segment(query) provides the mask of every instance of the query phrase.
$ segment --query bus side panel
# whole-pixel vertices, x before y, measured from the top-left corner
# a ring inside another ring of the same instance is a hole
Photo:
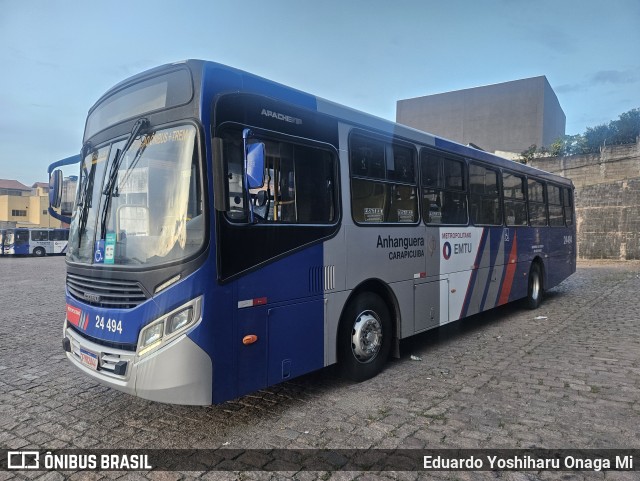
[[[375,278],[384,280],[387,284],[412,279],[415,275],[426,271],[425,257],[425,228],[421,226],[404,228],[399,226],[385,228],[380,226],[345,226],[348,264],[347,269],[347,288],[354,288],[364,280]]]
[[[324,301],[319,299],[285,306],[268,309],[268,331],[269,335],[268,358],[268,384],[272,385],[318,369],[324,365]]]
[[[233,344],[238,347],[236,352],[238,371],[238,395],[287,380],[324,366],[324,329],[323,248],[320,244],[293,253],[244,275],[235,282],[235,298],[233,302],[235,308]]]
[[[575,227],[553,227],[549,239],[550,247],[549,264],[550,268],[546,270],[546,279],[545,290],[558,285],[561,282],[575,272],[576,267],[575,250]]]
[[[32,254],[37,247],[42,247],[45,251],[46,254],[51,254],[53,253],[51,247],[51,241],[37,241],[31,240],[30,243],[29,253]]]
[[[528,272],[532,255],[520,256],[530,242],[527,229],[495,227],[496,228],[485,228],[480,239],[473,264],[473,268],[466,291],[465,298],[459,314],[460,318],[472,315],[498,306],[526,295],[526,281],[522,283],[522,274]]]
[[[398,226],[389,227],[377,226],[344,226],[347,252],[346,281],[346,289],[353,289],[366,280],[376,280],[390,287],[398,304],[400,312],[400,324],[395,334],[402,339],[415,333],[414,302],[414,279],[426,276],[426,262],[425,227],[421,226],[404,227]],[[439,303],[439,295],[437,299],[430,299],[429,302]],[[438,312],[444,312],[436,306]],[[389,306],[392,312],[394,306]]]
[[[237,397],[267,387],[267,349],[269,343],[267,333],[267,306],[255,306],[255,307],[239,310],[236,318],[237,340],[234,344],[238,346],[239,352],[237,363]],[[251,344],[243,345],[243,338],[250,335],[257,336],[257,341]]]

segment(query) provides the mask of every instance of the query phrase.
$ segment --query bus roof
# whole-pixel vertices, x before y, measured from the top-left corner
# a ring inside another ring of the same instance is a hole
[[[282,101],[326,115],[361,128],[400,138],[468,158],[489,163],[504,169],[514,170],[526,175],[530,175],[566,185],[573,185],[571,180],[564,177],[500,157],[491,153],[468,146],[401,124],[354,109],[238,69],[210,61],[191,59],[160,66],[140,73],[117,84],[106,92],[91,108],[89,112],[93,111],[106,98],[125,87],[144,79],[149,78],[180,66],[184,66],[195,72],[223,73],[235,77],[239,88],[236,92],[258,94]]]

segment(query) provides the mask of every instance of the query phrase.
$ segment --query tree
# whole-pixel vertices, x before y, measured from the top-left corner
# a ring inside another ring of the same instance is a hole
[[[526,164],[532,162],[530,161],[534,159],[537,149],[537,148],[536,144],[532,144],[531,146],[520,153],[520,163]]]
[[[619,116],[619,119],[611,122],[615,130],[615,144],[621,144],[634,143],[640,134],[640,108],[636,108],[624,113]]]
[[[593,153],[599,152],[602,146],[635,143],[640,134],[640,108],[636,108],[620,115],[618,120],[611,121],[607,124],[603,124],[587,128],[584,134],[566,135],[557,139],[547,148],[543,147],[538,148],[534,144],[520,154],[520,161],[525,164],[536,158],[550,156],[564,156]]]
[[[615,143],[615,128],[612,129],[611,122],[608,124],[602,124],[595,127],[588,127],[584,133],[585,143],[588,152],[598,152],[601,146],[606,145],[607,143],[611,144]]]
[[[550,155],[554,157],[564,156],[566,151],[565,146],[565,140],[567,136],[557,138],[550,146],[549,151]]]

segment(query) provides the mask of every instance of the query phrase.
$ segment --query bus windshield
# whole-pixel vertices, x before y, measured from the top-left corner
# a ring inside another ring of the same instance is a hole
[[[127,265],[156,265],[181,259],[196,253],[202,246],[204,239],[204,224],[200,186],[200,174],[195,146],[196,132],[194,126],[184,125],[151,132],[135,139],[128,150],[122,152],[127,139],[122,139],[100,147],[86,155],[81,165],[80,185],[70,229],[69,260],[80,263]],[[106,188],[111,174],[113,174],[113,188]],[[117,157],[122,159],[113,166]]]

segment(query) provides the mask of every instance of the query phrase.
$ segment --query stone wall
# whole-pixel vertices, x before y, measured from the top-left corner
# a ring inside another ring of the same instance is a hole
[[[540,169],[556,173],[572,179],[576,188],[576,201],[578,257],[584,259],[640,259],[640,140],[634,144],[604,147],[600,154],[592,154],[553,158],[535,159],[530,165]]]

